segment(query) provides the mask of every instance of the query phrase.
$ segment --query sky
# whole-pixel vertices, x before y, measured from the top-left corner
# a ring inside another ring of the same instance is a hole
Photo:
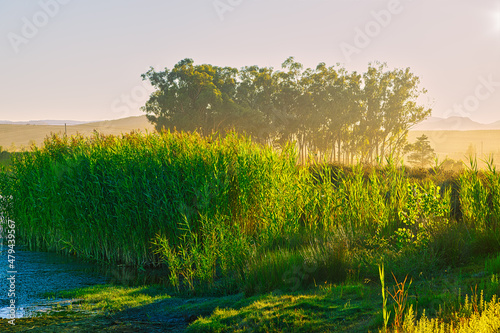
[[[420,104],[432,108],[435,117],[463,116],[482,123],[500,121],[500,0],[197,0],[32,0],[14,1],[0,0],[0,120],[21,121],[51,119],[92,121],[143,115],[140,109],[153,89],[140,78],[151,66],[158,70],[172,67],[183,58],[191,58],[198,64],[207,63],[219,66],[243,67],[249,65],[267,66],[279,69],[286,58],[292,56],[306,67],[313,68],[322,61],[330,66],[339,63],[349,71],[365,72],[370,62],[386,62],[390,69],[409,67],[421,80],[421,87],[428,92],[418,100]]]

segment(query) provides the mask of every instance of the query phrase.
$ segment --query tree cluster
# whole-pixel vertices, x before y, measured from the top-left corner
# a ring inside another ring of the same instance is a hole
[[[407,133],[410,128],[430,115],[431,110],[419,105],[416,99],[426,91],[419,88],[419,78],[410,72],[410,68],[389,70],[386,64],[369,64],[366,73],[349,72],[339,65],[329,67],[324,63],[319,63],[315,69],[307,68],[290,57],[282,65],[280,71],[270,67],[247,66],[240,69],[214,66],[209,64],[195,65],[192,59],[185,59],[179,62],[171,69],[166,68],[161,72],[152,68],[141,77],[148,80],[155,89],[142,109],[157,129],[174,129],[188,131],[197,131],[203,135],[232,129],[250,135],[253,139],[266,144],[279,145],[288,140],[296,142],[302,158],[312,153],[332,161],[348,163],[357,160],[371,164],[377,157],[400,156],[407,142]]]

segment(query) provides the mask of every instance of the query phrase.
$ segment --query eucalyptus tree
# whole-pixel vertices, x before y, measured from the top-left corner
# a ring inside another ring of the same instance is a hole
[[[141,77],[148,80],[156,89],[142,108],[150,121],[154,123],[157,130],[165,128],[176,128],[180,130],[191,131],[198,130],[202,135],[221,129],[221,125],[230,126],[236,122],[234,113],[235,105],[233,100],[236,92],[236,81],[237,69],[226,67],[222,68],[210,65],[194,65],[193,59],[184,59],[176,64],[172,70],[156,71],[152,68]]]
[[[363,74],[363,81],[364,85],[363,90],[365,108],[360,127],[365,139],[365,143],[363,147],[363,152],[367,159],[367,162],[373,162],[373,158],[379,155],[379,148],[382,137],[383,130],[384,112],[391,84],[392,76],[390,72],[384,72],[385,64],[378,64],[377,68],[370,63],[367,72]]]
[[[362,115],[362,106],[360,98],[360,81],[361,77],[355,72],[349,73],[343,68],[327,67],[324,63],[320,63],[311,75],[311,79],[316,83],[310,86],[313,97],[313,103],[317,111],[316,117],[312,118],[316,121],[315,130],[324,133],[323,139],[326,147],[330,150],[332,160],[342,161],[342,152],[344,152],[344,159],[351,150],[352,143],[355,139],[353,136],[355,127],[359,122]]]
[[[235,97],[235,102],[243,111],[246,115],[240,118],[244,123],[241,127],[244,132],[252,136],[252,138],[263,143],[268,143],[278,135],[276,125],[278,121],[274,101],[277,89],[274,79],[274,72],[273,68],[253,66],[247,66],[239,70],[238,77],[237,91]]]
[[[375,156],[384,158],[390,155],[400,155],[406,143],[409,128],[430,116],[431,110],[417,104],[417,98],[427,91],[419,89],[420,79],[410,72],[409,68],[403,70],[399,68],[388,72],[386,64],[375,63],[377,64],[370,64],[367,72],[363,75],[364,115],[360,124],[360,128],[365,137],[365,144],[364,151],[367,161],[372,162]]]
[[[339,106],[339,118],[340,124],[337,125],[338,129],[338,138],[337,142],[338,150],[338,161],[341,162],[341,148],[343,148],[345,164],[349,162],[349,158],[353,159],[355,155],[358,155],[359,141],[362,137],[359,133],[359,125],[362,120],[364,110],[361,92],[361,76],[356,72],[348,73],[343,67],[339,71],[339,77],[336,81],[335,84]]]
[[[269,67],[247,66],[239,70],[231,67],[219,67],[206,64],[196,66],[192,59],[185,59],[176,64],[172,70],[156,71],[152,68],[142,76],[144,80],[149,80],[156,89],[142,109],[158,130],[165,128],[192,131],[196,130],[203,134],[231,129],[246,133],[262,143],[273,144],[295,141],[303,159],[311,151],[328,152],[333,160],[346,163],[353,162],[355,158],[372,163],[374,158],[400,154],[406,143],[408,130],[430,114],[430,110],[417,104],[418,97],[426,91],[419,89],[419,79],[408,69],[388,70],[386,64],[369,64],[366,73],[349,72],[344,68],[337,66],[328,67],[325,63],[319,63],[315,69],[306,68],[290,56],[282,65],[280,71]]]
[[[303,101],[302,97],[303,91],[301,85],[303,65],[295,61],[293,57],[289,57],[282,65],[282,70],[275,72],[273,76],[277,89],[274,101],[275,117],[277,121],[276,125],[279,129],[279,135],[276,139],[280,142],[297,139],[299,145],[303,145],[303,137],[298,137],[299,132],[307,125],[303,123],[304,114],[301,109]]]
[[[426,93],[426,89],[419,89],[420,79],[411,72],[409,68],[403,69],[396,69],[391,72],[392,82],[384,110],[384,118],[382,136],[381,157],[386,157],[387,155],[400,156],[407,141],[407,135],[410,128],[431,115],[431,109],[417,105],[417,100],[419,96]]]
[[[309,72],[308,79],[309,80],[307,88],[311,97],[313,108],[311,119],[313,125],[311,129],[313,133],[311,136],[315,147],[320,147],[324,153],[330,153],[330,157],[333,158],[336,152],[329,147],[335,147],[334,137],[336,132],[331,129],[330,127],[334,121],[330,111],[334,110],[334,98],[331,94],[330,84],[337,78],[337,73],[333,67],[327,67],[325,63],[319,63],[314,71]]]

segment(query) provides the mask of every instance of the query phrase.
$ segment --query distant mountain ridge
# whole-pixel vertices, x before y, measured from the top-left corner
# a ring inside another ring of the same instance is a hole
[[[95,122],[93,121],[86,121],[64,120],[40,120],[20,121],[16,121],[0,120],[0,124],[4,124],[4,125],[8,124],[17,125],[53,125],[57,126],[62,125],[60,126],[65,125],[65,124],[69,126],[74,125],[78,125]]]
[[[454,117],[444,118],[434,117],[430,117],[425,120],[411,128],[411,130],[420,130],[418,131],[427,130],[455,130],[460,131],[483,130],[500,130],[500,121],[495,122],[488,124],[479,123],[474,121],[467,117]]]
[[[456,130],[460,131],[481,130],[500,130],[500,121],[488,124],[476,122],[466,117],[451,117],[447,118],[429,117],[429,118],[411,128],[411,130],[425,131],[426,130]],[[16,122],[14,121],[0,120],[0,125],[38,125],[61,126],[65,124],[71,126],[89,124],[97,126],[102,125],[106,126],[106,125],[131,124],[136,123],[144,126],[144,125],[149,124],[145,115],[117,119],[100,121],[101,120],[89,121],[63,120],[38,120],[22,121]]]
[[[148,121],[146,115],[134,116],[113,120],[90,122],[66,120],[40,120],[28,122],[14,122],[10,121],[0,122],[0,146],[7,147],[9,151],[19,151],[25,148],[27,149],[34,143],[40,146],[46,137],[52,134],[63,134],[72,135],[79,134],[85,136],[93,135],[95,131],[107,135],[119,135],[133,131],[143,131],[154,132],[154,126]],[[44,125],[49,122],[52,125]],[[68,126],[65,128],[64,123]]]

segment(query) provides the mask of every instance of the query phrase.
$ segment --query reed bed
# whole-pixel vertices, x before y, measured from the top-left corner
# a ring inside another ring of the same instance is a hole
[[[354,261],[357,249],[398,253],[411,250],[415,253],[431,248],[447,251],[447,247],[436,243],[445,242],[447,230],[463,230],[456,225],[463,225],[467,233],[489,238],[494,246],[500,247],[498,236],[500,205],[498,189],[499,175],[494,168],[482,173],[473,167],[463,173],[457,183],[440,185],[437,179],[418,180],[410,177],[408,171],[392,162],[367,169],[360,165],[344,168],[324,164],[298,165],[294,146],[287,145],[278,150],[253,143],[250,138],[231,133],[224,136],[202,137],[195,133],[162,132],[158,133],[132,133],[119,136],[66,137],[54,135],[46,139],[42,148],[33,147],[31,153],[16,156],[7,172],[0,173],[0,193],[9,199],[5,203],[9,216],[16,221],[18,238],[31,248],[62,252],[101,261],[137,266],[168,265],[171,284],[179,290],[196,291],[215,288],[223,279],[225,292],[244,289],[251,294],[277,288],[300,288],[322,280],[341,280],[349,277],[355,267],[364,261],[376,268],[374,258]],[[452,190],[457,192],[463,218],[454,218],[452,214]]]

